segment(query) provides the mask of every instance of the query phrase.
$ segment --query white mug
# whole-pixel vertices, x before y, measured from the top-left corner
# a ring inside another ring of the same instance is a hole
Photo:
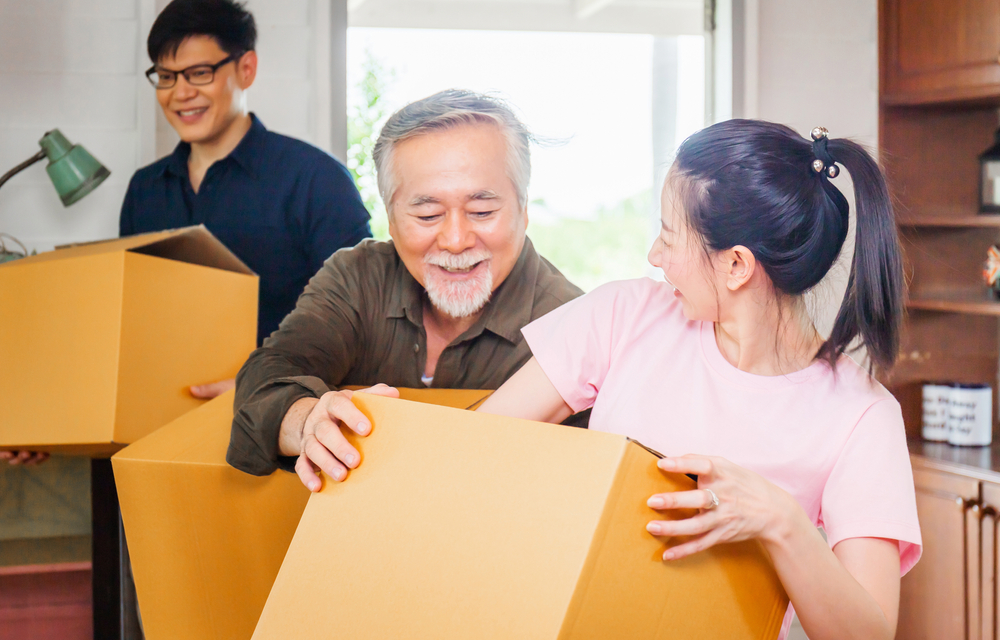
[[[922,435],[925,440],[934,441],[948,441],[948,417],[952,386],[938,383],[928,383],[923,385],[922,393],[923,405]]]
[[[982,446],[992,444],[992,414],[993,403],[991,386],[985,385],[957,385],[951,388],[948,415],[948,442],[954,445],[971,446]]]

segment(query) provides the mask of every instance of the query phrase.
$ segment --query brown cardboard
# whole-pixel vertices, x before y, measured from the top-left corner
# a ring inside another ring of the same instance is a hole
[[[756,542],[721,545],[679,561],[663,563],[664,542],[646,533],[645,524],[657,515],[644,504],[652,493],[692,488],[690,478],[660,473],[652,453],[621,436],[429,406],[360,394],[354,401],[374,423],[369,438],[351,438],[364,460],[343,484],[328,482],[308,502],[253,636],[255,640],[297,638],[572,639],[771,639],[777,636],[788,602],[764,549]]]
[[[120,451],[112,460],[146,638],[150,640],[249,639],[306,503],[309,494],[295,474],[280,472],[260,478],[237,471],[225,462],[232,421],[233,392],[228,392]],[[475,406],[492,392],[474,390],[400,389],[403,398],[462,408]]]
[[[136,440],[203,403],[188,393],[189,385],[233,377],[256,344],[257,277],[203,227],[194,227],[69,247],[0,265],[0,396],[3,400],[3,414],[0,420],[0,449],[26,449],[104,455]]]

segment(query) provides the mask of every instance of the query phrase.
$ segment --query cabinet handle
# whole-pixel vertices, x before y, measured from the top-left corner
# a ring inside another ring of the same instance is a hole
[[[966,499],[959,496],[956,500],[956,505],[960,508],[964,510],[974,509],[978,512],[981,505],[980,501],[977,499]]]

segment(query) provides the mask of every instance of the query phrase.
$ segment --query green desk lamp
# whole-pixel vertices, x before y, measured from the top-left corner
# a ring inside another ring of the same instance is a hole
[[[110,175],[109,171],[80,145],[72,145],[58,129],[53,129],[45,134],[39,143],[42,148],[37,154],[0,177],[0,186],[19,172],[48,157],[47,172],[64,206],[68,207],[89,193]]]

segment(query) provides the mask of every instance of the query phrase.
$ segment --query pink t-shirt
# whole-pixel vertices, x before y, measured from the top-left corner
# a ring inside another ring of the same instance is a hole
[[[699,454],[721,456],[762,476],[794,496],[813,522],[824,529],[831,547],[850,537],[877,537],[898,540],[902,574],[909,570],[921,556],[921,543],[913,481],[899,403],[850,358],[840,359],[835,375],[825,362],[815,362],[805,369],[785,376],[759,376],[739,370],[722,357],[715,339],[713,322],[688,322],[669,285],[645,279],[609,283],[553,311],[522,329],[535,358],[565,401],[575,412],[593,406],[589,428],[628,436],[665,455]],[[792,618],[790,609],[779,638],[785,637]]]

